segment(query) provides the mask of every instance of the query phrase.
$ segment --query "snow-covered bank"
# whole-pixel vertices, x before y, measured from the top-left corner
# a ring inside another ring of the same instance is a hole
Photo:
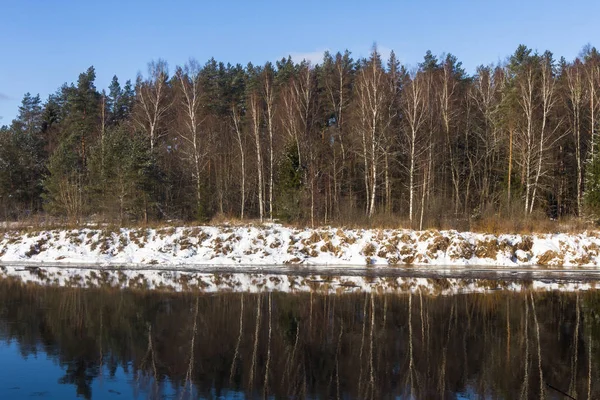
[[[171,291],[177,292],[186,291],[208,293],[228,291],[233,292],[313,292],[327,294],[340,294],[349,292],[398,293],[421,293],[431,295],[449,295],[467,293],[486,293],[499,290],[518,291],[534,290],[539,291],[566,291],[594,290],[600,286],[600,281],[590,280],[584,281],[561,279],[519,280],[487,279],[435,278],[413,277],[328,275],[312,274],[308,275],[269,273],[214,273],[174,270],[131,269],[47,267],[0,266],[0,280],[8,280],[37,285],[82,288],[110,288]]]
[[[502,266],[510,267],[539,265],[560,266],[600,266],[600,236],[594,232],[575,234],[496,235],[451,231],[430,231],[320,228],[314,229],[298,229],[275,225],[256,226],[214,227],[209,226],[154,229],[123,229],[112,231],[96,229],[56,230],[24,233],[15,231],[0,235],[0,262],[7,264],[19,262],[118,265],[159,265],[163,267],[182,265],[280,265],[284,264],[339,265],[422,265],[449,266],[453,265]]]

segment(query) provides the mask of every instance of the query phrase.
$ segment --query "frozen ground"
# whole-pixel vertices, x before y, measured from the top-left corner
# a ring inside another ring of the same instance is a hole
[[[56,263],[74,265],[119,266],[159,266],[164,269],[186,266],[199,270],[208,265],[269,266],[295,264],[322,266],[409,265],[423,266],[520,267],[540,266],[559,267],[585,266],[594,268],[600,266],[600,236],[595,232],[576,234],[496,235],[451,231],[435,231],[343,229],[332,228],[298,229],[273,224],[261,226],[208,226],[154,229],[122,229],[114,231],[96,229],[52,230],[25,233],[17,231],[9,231],[0,236],[0,263],[7,264],[23,262],[41,264]]]

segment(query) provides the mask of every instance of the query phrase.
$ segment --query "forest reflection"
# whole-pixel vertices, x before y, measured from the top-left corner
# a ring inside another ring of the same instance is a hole
[[[600,292],[563,293],[557,292],[515,292],[500,291],[489,294],[466,294],[450,296],[431,296],[419,293],[384,295],[359,293],[342,295],[266,293],[261,294],[221,293],[213,294],[171,293],[109,289],[84,289],[35,286],[0,280],[0,340],[17,342],[22,356],[44,352],[63,368],[64,376],[57,384],[74,385],[82,398],[93,398],[92,382],[103,374],[114,374],[119,369],[126,371],[131,392],[142,398],[164,398],[168,389],[176,394],[175,398],[227,398],[234,393],[244,398],[329,398],[350,399],[490,397],[504,399],[547,398],[567,398],[562,392],[576,399],[600,398]]]

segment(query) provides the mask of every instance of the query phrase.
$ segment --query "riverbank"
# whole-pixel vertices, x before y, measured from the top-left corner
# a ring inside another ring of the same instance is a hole
[[[298,229],[275,224],[243,226],[212,226],[157,228],[87,229],[24,231],[7,231],[0,238],[0,263],[6,264],[23,262],[32,263],[113,265],[159,266],[163,268],[190,266],[197,268],[208,265],[279,265],[292,264],[315,265],[362,265],[391,266],[405,265],[436,266],[489,266],[512,267],[534,266],[595,267],[600,265],[600,234],[594,231],[575,234],[533,234],[529,235],[507,234],[494,235],[469,232],[427,230],[423,231],[382,229],[346,229],[332,228]]]

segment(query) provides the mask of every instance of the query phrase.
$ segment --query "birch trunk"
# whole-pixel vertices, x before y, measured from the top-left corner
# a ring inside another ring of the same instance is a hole
[[[577,168],[577,213],[580,218],[583,212],[583,159],[582,155],[581,121],[581,109],[583,97],[583,89],[581,72],[579,64],[574,64],[567,69],[567,80],[569,91],[568,96],[571,104],[572,132],[574,136],[575,144],[575,152]]]
[[[554,95],[554,79],[552,75],[551,66],[545,63],[542,67],[541,95],[542,97],[542,123],[540,131],[539,144],[537,157],[538,161],[537,169],[534,180],[532,197],[529,211],[530,215],[532,213],[540,177],[542,174],[542,170],[548,138],[546,130],[549,117],[555,102]]]
[[[420,154],[417,148],[420,144],[421,129],[425,121],[425,102],[423,90],[423,79],[421,74],[417,73],[408,84],[405,93],[402,105],[403,112],[407,123],[407,127],[404,131],[408,149],[409,164],[408,168],[409,182],[409,220],[412,226],[414,214],[414,200],[416,192],[416,188],[415,179],[417,158]]]
[[[149,78],[143,82],[140,76],[136,85],[136,95],[139,111],[134,119],[140,127],[146,131],[148,135],[151,151],[153,152],[158,139],[165,135],[159,133],[158,127],[162,124],[171,105],[167,98],[167,83],[168,67],[166,61],[158,59],[158,61],[149,63],[148,66]]]
[[[201,107],[200,67],[196,62],[191,61],[185,66],[185,70],[179,69],[176,74],[182,96],[180,104],[185,117],[183,127],[178,133],[184,143],[183,152],[192,164],[192,177],[195,183],[196,209],[199,215],[202,209],[202,172],[205,152],[202,147],[201,138],[202,133],[200,127],[202,122],[200,113]]]
[[[261,111],[258,96],[256,93],[252,93],[250,99],[250,110],[251,114],[253,131],[255,142],[257,158],[258,189],[259,217],[261,222],[263,222],[264,214],[263,187],[263,177],[262,173],[263,169],[262,160],[262,153],[260,135],[260,115]]]
[[[240,153],[241,185],[241,205],[240,217],[243,221],[244,217],[245,205],[245,155],[243,145],[241,126],[241,121],[239,113],[237,107],[233,106],[232,111],[232,117],[235,131],[236,135],[236,139],[239,149]]]
[[[273,146],[274,128],[275,97],[273,87],[272,76],[266,71],[263,82],[264,97],[266,106],[266,116],[267,128],[269,136],[269,219],[273,220],[273,207],[274,195],[273,191],[274,179],[274,150]]]

